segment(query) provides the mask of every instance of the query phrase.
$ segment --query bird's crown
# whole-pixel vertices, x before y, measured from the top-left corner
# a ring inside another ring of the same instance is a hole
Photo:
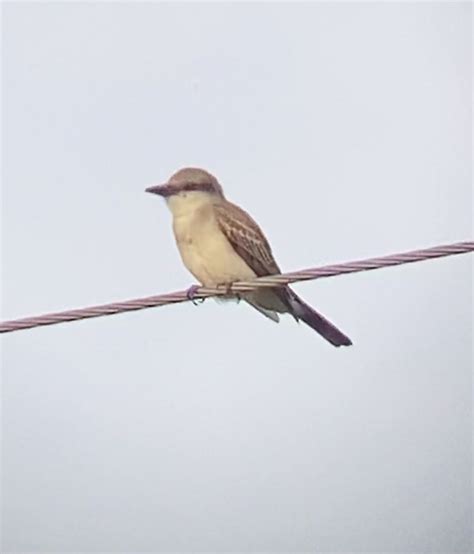
[[[223,190],[216,177],[204,169],[192,167],[187,167],[179,170],[171,176],[168,182],[169,185],[178,188],[186,188],[196,190],[200,190],[208,192],[214,192],[222,196],[223,196]]]

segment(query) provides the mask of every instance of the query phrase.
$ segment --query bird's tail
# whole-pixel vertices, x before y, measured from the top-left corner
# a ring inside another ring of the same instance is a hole
[[[352,345],[352,341],[328,320],[306,303],[291,290],[291,297],[290,301],[294,316],[298,319],[300,319],[333,345],[337,347],[342,345],[347,346]]]

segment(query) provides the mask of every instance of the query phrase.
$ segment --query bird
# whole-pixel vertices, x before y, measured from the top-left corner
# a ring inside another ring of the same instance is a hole
[[[147,187],[146,192],[158,195],[164,198],[172,215],[172,226],[178,249],[184,264],[193,276],[205,287],[228,286],[237,281],[246,281],[259,277],[282,273],[275,260],[269,243],[261,229],[252,217],[244,210],[226,199],[223,189],[216,177],[206,170],[195,167],[186,167],[175,172],[166,183]],[[297,321],[301,320],[335,347],[352,345],[351,339],[322,315],[306,303],[287,285],[274,288],[259,288],[250,292],[241,293],[241,298],[269,319],[279,323],[279,314],[291,314]],[[190,300],[198,287],[194,284],[189,290]]]

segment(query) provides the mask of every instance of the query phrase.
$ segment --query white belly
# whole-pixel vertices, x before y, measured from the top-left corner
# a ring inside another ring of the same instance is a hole
[[[212,286],[231,283],[238,280],[252,279],[256,275],[235,251],[221,230],[213,217],[203,217],[201,213],[195,216],[188,215],[174,218],[173,227],[180,254],[185,265],[198,281],[205,286]]]

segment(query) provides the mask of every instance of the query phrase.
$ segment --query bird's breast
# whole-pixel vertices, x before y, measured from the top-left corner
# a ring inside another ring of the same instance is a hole
[[[206,209],[198,210],[192,213],[173,218],[173,228],[178,248],[184,264],[200,283],[206,286],[212,286],[230,283],[234,281],[254,278],[255,274],[244,261],[235,251],[220,228],[211,208],[206,207]]]

